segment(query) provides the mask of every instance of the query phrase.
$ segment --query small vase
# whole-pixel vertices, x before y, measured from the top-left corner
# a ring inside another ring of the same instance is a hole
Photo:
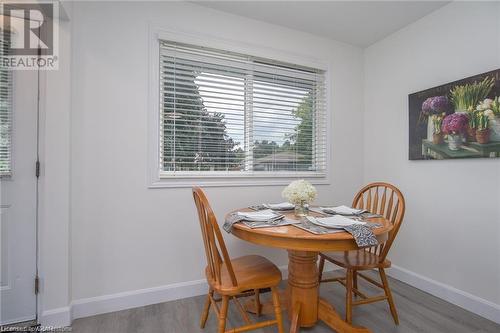
[[[308,215],[308,209],[307,205],[304,201],[300,203],[295,205],[294,212],[295,216],[298,217],[304,217]]]
[[[427,139],[428,141],[432,141],[433,140],[434,126],[432,121],[430,117],[427,120]]]
[[[437,144],[435,145],[442,144],[444,141],[443,134],[441,133],[434,133],[433,136],[432,140],[433,144]]]
[[[487,127],[487,129],[477,130],[476,132],[476,136],[477,142],[481,144],[485,144],[489,142],[490,138],[490,131]]]
[[[453,151],[455,151],[459,150],[462,144],[463,140],[461,135],[457,134],[452,134],[448,135],[448,148]]]
[[[476,128],[473,128],[469,126],[467,128],[467,140],[468,142],[472,142],[476,141]]]

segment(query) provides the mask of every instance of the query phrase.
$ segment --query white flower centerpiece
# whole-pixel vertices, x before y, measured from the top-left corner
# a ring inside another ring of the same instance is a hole
[[[295,215],[299,217],[303,217],[307,215],[307,205],[313,201],[316,198],[317,192],[315,188],[312,184],[305,180],[304,179],[294,181],[287,186],[282,192],[282,197],[286,199],[289,202],[295,205]]]

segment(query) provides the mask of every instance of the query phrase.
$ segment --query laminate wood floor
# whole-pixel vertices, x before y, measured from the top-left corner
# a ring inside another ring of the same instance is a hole
[[[353,311],[353,324],[368,327],[375,333],[483,333],[500,333],[500,325],[465,310],[394,279],[389,280],[393,293],[400,320],[400,325],[396,327],[391,316],[386,302],[381,302],[355,307]],[[201,332],[210,333],[217,331],[215,315],[211,312],[205,330],[199,329],[199,321],[205,297],[200,296],[168,302],[75,320],[72,327],[72,333],[193,333]],[[321,284],[321,296],[329,300],[343,316],[344,312],[344,301],[345,289],[338,283]],[[227,329],[242,324],[241,316],[230,302]],[[301,330],[308,333],[333,332],[327,326],[320,322],[316,327]],[[362,290],[378,293],[379,292],[361,279],[359,283]],[[264,329],[253,331],[261,333],[276,332],[276,327],[269,327]],[[288,324],[285,319],[285,325],[288,330]]]

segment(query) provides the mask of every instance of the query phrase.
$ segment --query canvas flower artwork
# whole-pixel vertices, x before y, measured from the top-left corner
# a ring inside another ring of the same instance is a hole
[[[409,95],[410,135],[409,157],[413,160],[420,159],[490,158],[500,157],[500,68],[493,71],[446,84]]]

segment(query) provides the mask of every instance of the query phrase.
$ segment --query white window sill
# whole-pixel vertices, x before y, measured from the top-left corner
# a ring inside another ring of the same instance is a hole
[[[159,178],[154,180],[149,184],[149,188],[183,188],[195,186],[210,187],[229,187],[238,186],[242,187],[257,186],[277,186],[288,185],[291,181],[299,179],[306,179],[314,185],[326,185],[330,184],[330,181],[326,174],[307,175],[303,174],[269,175],[250,176],[234,175],[230,176],[226,175],[217,176],[195,175],[187,175],[171,175],[169,176],[163,175]]]

